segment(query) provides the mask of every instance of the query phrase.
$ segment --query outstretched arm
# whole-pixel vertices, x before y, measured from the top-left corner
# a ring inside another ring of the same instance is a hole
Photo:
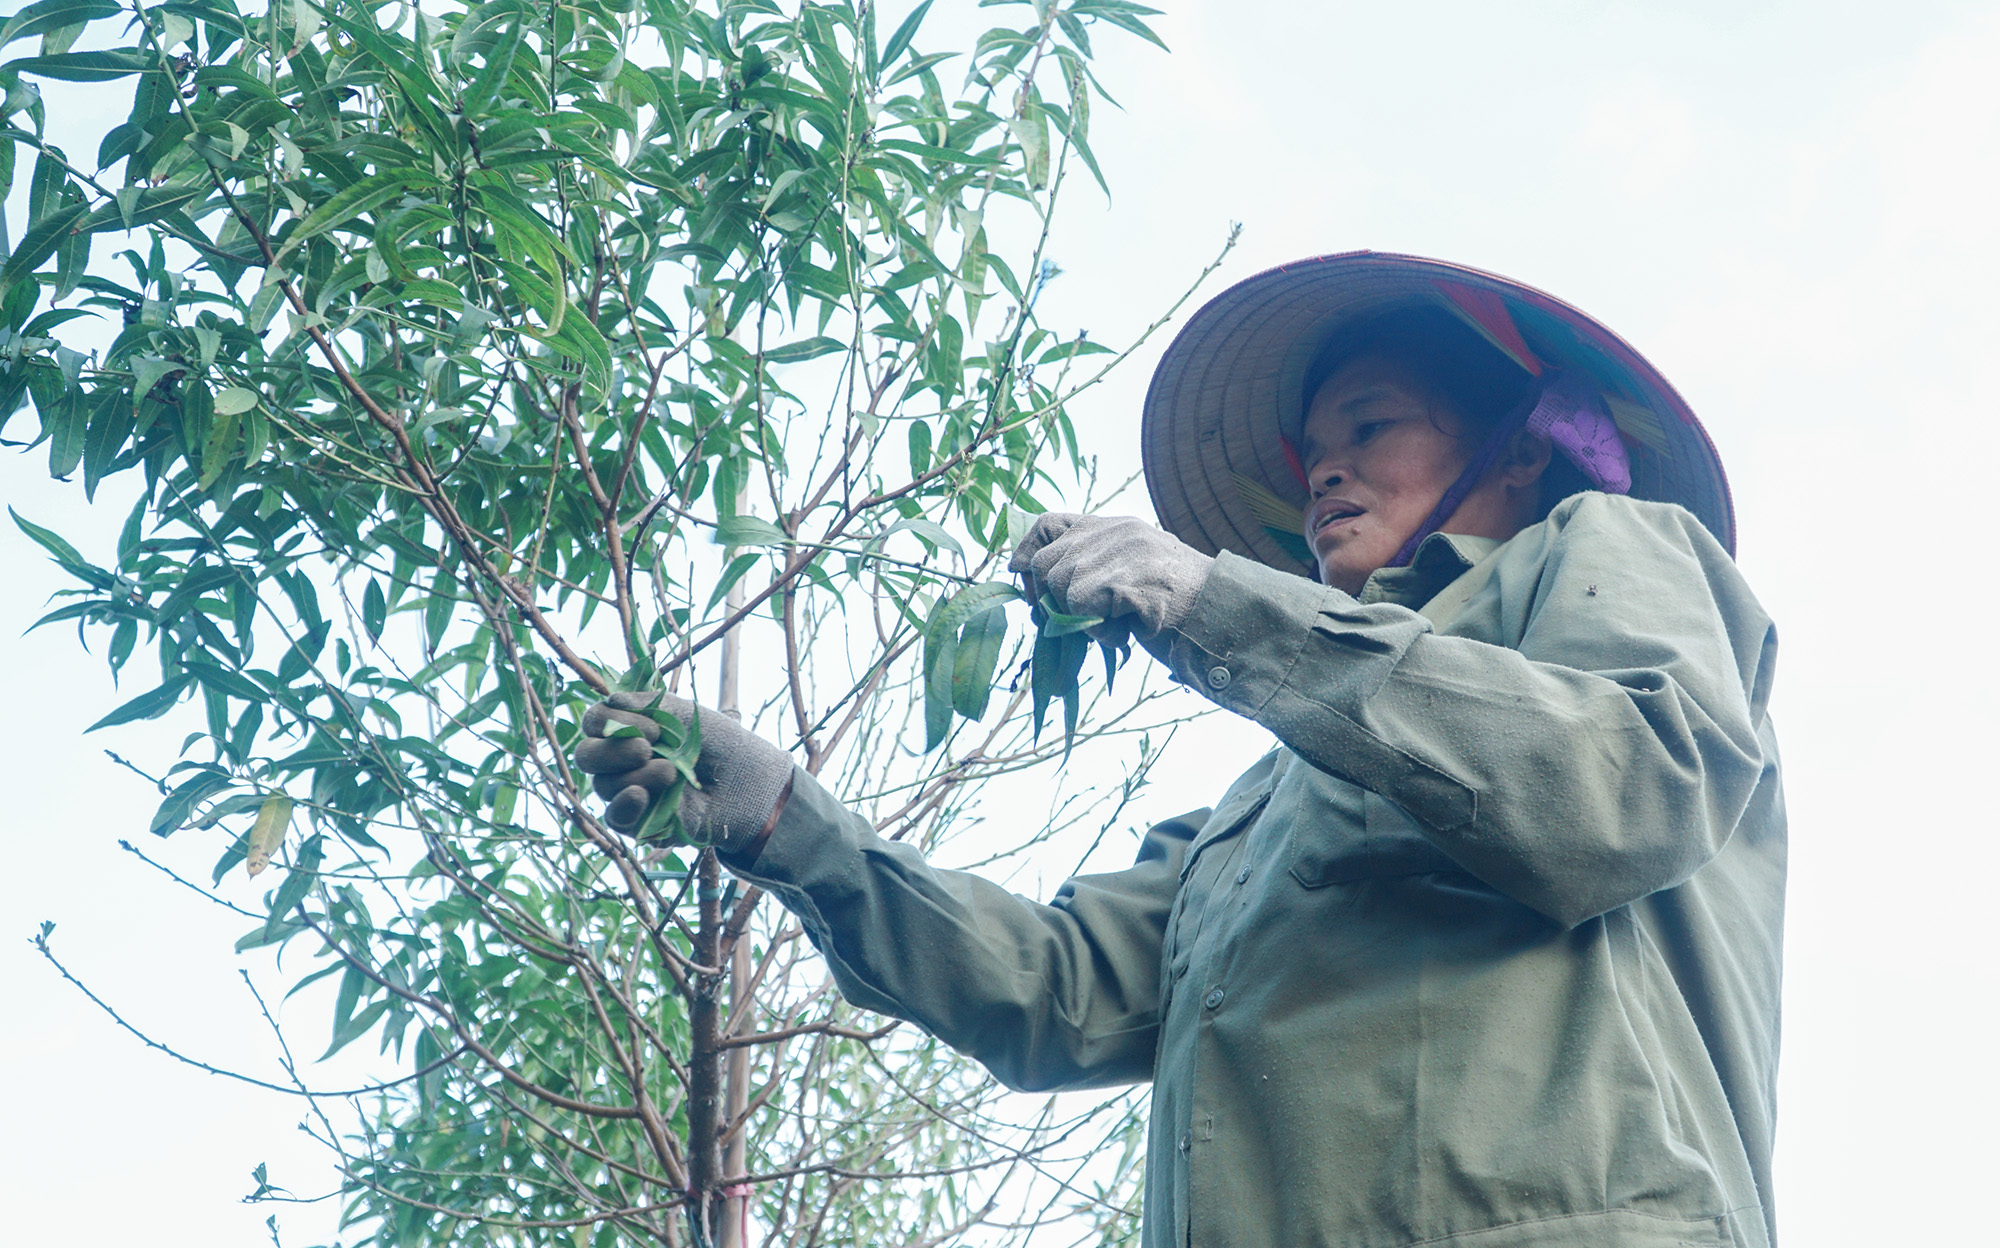
[[[1230,555],[1220,556],[1165,649],[1176,677],[1225,707],[1265,725],[1304,759],[1385,796],[1412,815],[1443,852],[1492,886],[1567,926],[1685,880],[1728,841],[1767,762],[1759,739],[1774,643],[1769,623],[1726,555],[1692,516],[1673,508],[1590,494],[1572,499],[1502,552],[1489,588],[1518,643],[1511,648],[1436,633],[1424,616],[1398,606],[1360,604],[1347,594]]]
[[[1208,815],[1204,810],[1157,825],[1145,835],[1135,864],[1125,871],[1072,878],[1047,905],[1023,898],[971,874],[934,868],[910,845],[885,840],[786,755],[726,716],[664,693],[618,693],[586,712],[577,760],[607,804],[606,821],[623,832],[637,832],[679,774],[653,747],[662,730],[655,708],[702,729],[696,772],[702,786],[679,793],[680,833],[714,849],[730,868],[765,885],[796,914],[829,963],[845,996],[857,1005],[907,1019],[986,1064],[1005,1084],[1024,1090],[1115,1084],[1149,1078],[1157,1035],[1161,948],[1187,846]]]
[[[868,821],[845,807],[801,769],[769,837],[753,860],[724,854],[731,868],[769,888],[797,916],[830,965],[843,995],[855,1005],[908,1019],[987,1066],[1003,1083],[1022,1091],[1135,1082],[1149,1078],[1156,1045],[1161,948],[1185,849],[1208,812],[1200,811],[1154,826],[1144,837],[1136,863],[1122,872],[1073,877],[1047,905],[1024,898],[972,874],[932,867],[913,846],[880,838]]]

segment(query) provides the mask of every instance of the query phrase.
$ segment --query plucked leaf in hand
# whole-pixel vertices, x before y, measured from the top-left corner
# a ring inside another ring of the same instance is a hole
[[[634,838],[643,844],[683,842],[685,839],[679,818],[679,811],[685,788],[681,782],[676,782],[653,802]]]
[[[965,587],[939,605],[926,625],[923,660],[925,700],[926,753],[939,747],[949,733],[952,716],[960,701],[956,693],[962,630],[974,615],[1020,597],[1019,589],[1002,582],[988,582]],[[977,700],[968,695],[962,703],[969,706]],[[987,664],[987,684],[991,685],[991,665]]]
[[[952,702],[957,712],[969,720],[978,721],[985,715],[993,688],[995,672],[1007,630],[1007,622],[1005,610],[997,606],[974,616],[964,625],[956,652],[952,682]]]
[[[1044,594],[1040,602],[1043,631],[1054,637],[1061,637],[1094,629],[1105,623],[1104,618],[1063,613],[1058,609],[1052,596]]]
[[[1082,668],[1090,648],[1089,637],[1080,633],[1072,633],[1058,638],[1061,685],[1060,693],[1064,706],[1064,752],[1065,758],[1073,745],[1080,713],[1080,677]]]

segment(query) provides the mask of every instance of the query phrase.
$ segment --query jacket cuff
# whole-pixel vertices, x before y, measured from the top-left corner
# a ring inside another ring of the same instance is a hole
[[[1425,618],[1397,605],[1360,603],[1345,592],[1224,552],[1167,652],[1176,679],[1202,692],[1218,705],[1261,724],[1307,761],[1392,800],[1440,832],[1471,823],[1477,795],[1467,783],[1370,731],[1370,703],[1392,685],[1407,650],[1431,628]]]
[[[806,770],[794,765],[784,808],[754,857],[746,857],[744,850],[756,847],[756,839],[747,837],[733,847],[716,846],[721,862],[735,873],[760,884],[779,887],[804,885],[834,860],[830,852],[837,842],[851,842],[854,837],[841,826],[857,818]]]
[[[1196,599],[1171,636],[1164,656],[1176,680],[1198,691],[1227,710],[1261,721],[1261,711],[1287,680],[1330,596],[1353,602],[1343,592],[1226,552],[1217,555]]]

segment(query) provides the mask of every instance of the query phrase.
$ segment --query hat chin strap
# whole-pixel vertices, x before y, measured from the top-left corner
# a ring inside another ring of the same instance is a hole
[[[1524,430],[1546,438],[1599,489],[1609,493],[1625,494],[1631,489],[1630,458],[1598,392],[1570,379],[1568,371],[1551,371],[1536,378],[1523,398],[1497,423],[1465,469],[1447,489],[1432,513],[1384,566],[1407,567],[1423,541],[1441,529],[1506,450],[1516,434]]]

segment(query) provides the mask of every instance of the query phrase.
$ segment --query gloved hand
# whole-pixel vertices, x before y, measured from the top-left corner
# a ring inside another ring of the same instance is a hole
[[[1066,614],[1102,617],[1109,631],[1120,636],[1127,632],[1158,655],[1168,633],[1180,623],[1198,595],[1214,561],[1166,532],[1135,518],[1048,513],[1041,515],[1009,560],[1008,571],[1029,576],[1028,595],[1037,601],[1046,592]]]
[[[605,820],[613,829],[630,834],[640,828],[651,805],[680,777],[674,763],[653,756],[652,747],[661,729],[643,710],[658,705],[689,724],[700,714],[701,748],[695,776],[702,788],[689,788],[682,794],[679,814],[685,836],[694,843],[714,846],[726,852],[748,847],[761,835],[791,781],[793,762],[789,755],[743,728],[732,717],[662,692],[617,692],[587,710],[581,723],[586,737],[575,753],[578,768],[592,777],[594,792],[607,802]],[[620,725],[636,725],[642,735],[621,737],[605,736]]]

